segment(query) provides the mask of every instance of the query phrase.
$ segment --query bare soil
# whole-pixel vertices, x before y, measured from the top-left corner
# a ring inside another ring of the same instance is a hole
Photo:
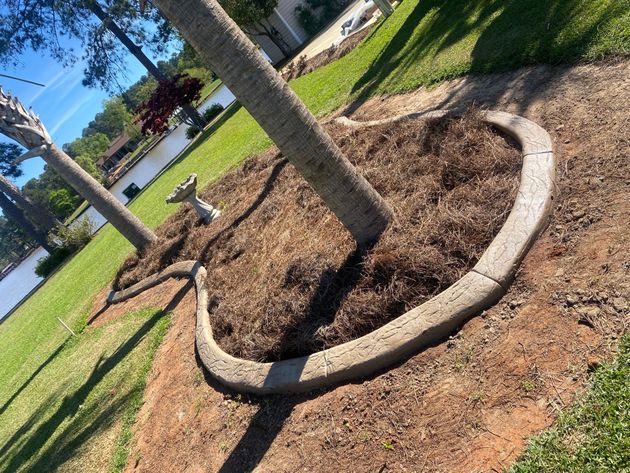
[[[586,380],[589,371],[614,350],[619,336],[627,330],[630,287],[630,248],[627,229],[630,218],[630,112],[630,61],[571,67],[530,67],[515,72],[451,81],[433,90],[374,100],[352,110],[361,118],[381,117],[419,109],[442,108],[470,103],[520,114],[538,122],[552,134],[559,163],[559,203],[549,227],[529,253],[509,293],[494,307],[469,321],[449,339],[402,362],[399,366],[370,378],[309,395],[256,398],[231,395],[204,376],[194,352],[194,304],[182,304],[174,310],[174,324],[158,352],[136,426],[127,471],[257,472],[381,472],[390,471],[439,472],[492,472],[508,466],[523,449],[526,439],[552,423],[559,411],[569,405]]]
[[[517,191],[520,152],[481,121],[474,111],[461,118],[411,122],[359,130],[340,126],[328,127],[342,151],[393,207],[396,220],[372,247],[357,249],[349,234],[300,175],[275,151],[249,158],[245,164],[205,190],[204,198],[227,203],[222,217],[208,226],[199,224],[189,203],[156,230],[160,240],[142,255],[129,258],[118,275],[117,286],[127,287],[179,260],[202,260],[208,272],[209,307],[215,339],[224,350],[235,356],[260,361],[273,361],[304,355],[349,341],[372,331],[449,287],[474,265],[505,220]]]

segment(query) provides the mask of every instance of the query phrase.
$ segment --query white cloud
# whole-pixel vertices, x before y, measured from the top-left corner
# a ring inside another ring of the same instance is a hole
[[[47,82],[45,87],[39,88],[35,94],[27,101],[32,104],[41,96],[46,93],[50,91],[50,87],[52,86],[64,76],[65,72],[64,70],[60,70],[52,79]]]
[[[32,105],[41,97],[51,99],[58,103],[60,101],[66,98],[70,93],[75,92],[73,89],[80,84],[83,78],[83,63],[78,63],[70,69],[61,68],[51,79],[46,82],[46,87],[39,89],[28,102]],[[63,91],[59,94],[52,95],[52,92],[63,88]]]
[[[82,97],[79,101],[69,108],[57,119],[55,124],[50,130],[50,134],[53,135],[80,110],[84,106],[93,99],[93,93],[89,92]]]

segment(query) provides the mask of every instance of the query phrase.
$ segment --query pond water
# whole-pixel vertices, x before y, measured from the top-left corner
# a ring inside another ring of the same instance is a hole
[[[33,252],[2,280],[0,280],[0,319],[4,318],[6,314],[36,287],[43,279],[35,275],[34,270],[38,260],[48,254],[43,248],[38,248]]]

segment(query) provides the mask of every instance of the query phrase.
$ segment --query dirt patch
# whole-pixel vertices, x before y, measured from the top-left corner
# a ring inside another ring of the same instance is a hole
[[[421,108],[419,104],[437,108],[467,103],[471,96],[480,105],[521,114],[538,122],[552,133],[559,162],[560,201],[549,228],[528,254],[512,288],[499,304],[470,321],[450,339],[402,362],[399,366],[371,378],[306,396],[232,397],[212,381],[204,378],[194,352],[194,307],[176,313],[174,324],[157,355],[138,421],[127,468],[128,472],[176,471],[199,472],[265,472],[412,471],[461,473],[502,471],[523,449],[527,438],[552,423],[559,411],[569,405],[591,369],[615,348],[617,337],[627,329],[630,286],[630,246],[626,227],[630,219],[629,142],[630,62],[564,68],[536,67],[509,73],[449,82],[432,91],[374,101],[357,110],[364,117],[381,117]]]
[[[171,302],[174,296],[187,285],[191,285],[187,279],[170,279],[157,286],[147,290],[132,299],[113,305],[108,304],[107,297],[111,289],[109,286],[100,291],[97,295],[90,314],[87,319],[87,323],[91,328],[99,327],[125,314],[142,309],[155,307],[164,308]]]
[[[223,349],[234,356],[260,361],[271,361],[304,355],[360,337],[443,291],[471,269],[506,219],[517,189],[520,153],[481,121],[479,114],[473,111],[462,118],[410,122],[359,131],[337,126],[330,129],[338,145],[396,211],[395,221],[372,248],[357,249],[347,232],[292,166],[273,153],[250,158],[244,165],[205,191],[207,198],[228,203],[220,220],[211,226],[197,225],[188,205],[156,231],[161,241],[142,256],[128,259],[117,283],[124,288],[176,261],[200,259],[208,271],[209,308],[215,339]]]
[[[331,47],[309,59],[305,56],[301,56],[284,67],[281,73],[282,77],[287,81],[291,80],[311,72],[346,55],[356,47],[371,31],[373,27],[368,26],[354,34],[344,41],[337,47]]]

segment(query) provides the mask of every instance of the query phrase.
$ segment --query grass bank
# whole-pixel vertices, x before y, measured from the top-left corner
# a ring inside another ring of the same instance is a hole
[[[345,57],[291,83],[315,114],[325,114],[344,104],[379,94],[400,92],[468,72],[484,72],[507,69],[534,62],[555,62],[592,59],[608,54],[626,54],[630,49],[630,0],[527,0],[515,1],[481,0],[404,0],[389,20],[379,24],[363,43]],[[5,322],[0,325],[0,405],[7,405],[0,415],[0,439],[9,439],[23,431],[32,427],[29,419],[37,414],[39,392],[20,388],[25,385],[45,386],[41,368],[56,352],[67,336],[56,320],[58,315],[80,332],[96,293],[111,280],[120,264],[133,248],[108,224],[94,240],[48,281]],[[151,227],[155,227],[178,208],[164,204],[164,198],[188,173],[197,172],[201,186],[208,184],[250,155],[269,146],[270,141],[245,110],[236,108],[223,115],[183,157],[131,203],[130,209]],[[3,448],[0,464],[16,466],[32,465],[20,452],[20,447]],[[74,396],[73,386],[79,386],[89,378],[89,372],[78,370],[71,373],[66,387],[60,390],[59,396]],[[90,344],[82,345],[76,352],[89,354],[97,347],[106,346],[109,342],[103,331],[95,331]],[[135,329],[131,326],[120,326],[120,340],[132,339]],[[59,430],[61,425],[48,424],[50,434]],[[71,433],[62,429],[60,435],[72,440]],[[132,401],[126,398],[121,405],[128,406]]]
[[[630,383],[630,334],[622,339],[618,355],[614,360],[600,367],[594,372],[588,392],[581,397],[574,406],[562,414],[553,427],[531,441],[525,453],[510,469],[510,473],[551,473],[560,472],[571,473],[594,472],[630,472]]]

